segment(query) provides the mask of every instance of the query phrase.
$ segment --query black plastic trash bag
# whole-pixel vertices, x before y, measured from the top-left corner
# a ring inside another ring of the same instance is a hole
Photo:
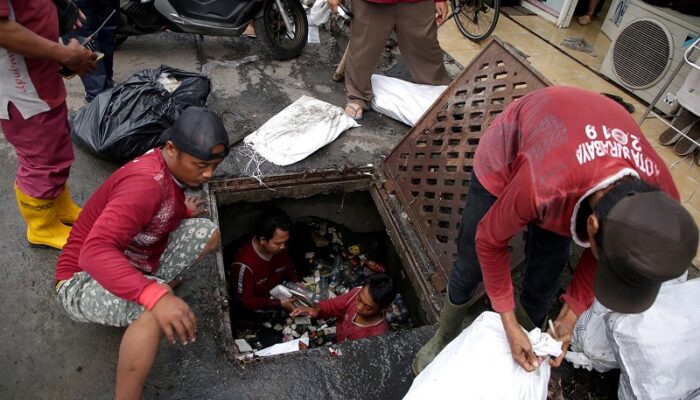
[[[180,112],[189,105],[204,106],[210,91],[210,82],[207,76],[162,65],[159,68],[139,71],[115,87],[102,93],[70,118],[73,141],[79,146],[99,158],[122,163],[130,160],[163,143],[167,138],[163,137],[163,132],[174,123]],[[159,83],[159,78],[163,81],[164,74],[177,81],[167,84]]]

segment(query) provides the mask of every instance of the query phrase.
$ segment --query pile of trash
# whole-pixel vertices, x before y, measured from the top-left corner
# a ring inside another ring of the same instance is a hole
[[[294,298],[296,307],[313,307],[323,300],[330,299],[363,285],[367,277],[378,272],[385,272],[385,266],[369,258],[358,244],[345,247],[341,232],[325,220],[317,220],[309,223],[312,228],[309,239],[317,250],[306,252],[305,259],[311,273],[303,277],[300,282],[284,282],[271,290],[270,295],[280,300]],[[258,329],[252,328],[239,331],[236,343],[239,351],[243,356],[255,354],[266,353],[264,346],[265,339],[269,339],[270,334],[284,342],[299,341],[301,347],[287,346],[285,352],[334,344],[336,329],[336,318],[311,320],[308,316],[289,317],[285,311],[270,312],[270,318]],[[392,330],[401,330],[411,328],[413,324],[401,293],[397,296],[387,312],[386,319]]]

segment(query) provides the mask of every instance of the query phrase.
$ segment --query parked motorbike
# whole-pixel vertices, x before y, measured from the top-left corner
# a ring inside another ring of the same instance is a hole
[[[129,36],[144,35],[168,30],[178,32],[213,36],[236,37],[241,36],[249,21],[253,19],[257,37],[262,40],[273,59],[286,60],[299,56],[307,41],[308,23],[305,11],[299,0],[121,0],[119,11],[121,22],[117,32],[116,43],[117,47],[126,41]]]

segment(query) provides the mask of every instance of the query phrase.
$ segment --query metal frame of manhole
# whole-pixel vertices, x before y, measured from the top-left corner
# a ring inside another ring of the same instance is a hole
[[[387,180],[385,186],[390,193],[395,192],[406,211],[425,248],[436,267],[431,280],[436,291],[441,292],[446,288],[448,276],[456,256],[458,230],[472,172],[473,158],[481,136],[497,115],[512,102],[530,92],[550,85],[549,81],[529,65],[526,60],[509,49],[498,38],[493,38],[479,54],[458,76],[384,161],[383,170]]]

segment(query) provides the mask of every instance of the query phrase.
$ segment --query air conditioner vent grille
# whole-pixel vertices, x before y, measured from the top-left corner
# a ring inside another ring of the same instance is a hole
[[[651,86],[658,82],[663,76],[671,61],[671,52],[672,46],[671,39],[664,28],[656,21],[646,19],[632,22],[621,31],[613,46],[612,58],[614,72],[623,84],[632,89],[643,89]]]

